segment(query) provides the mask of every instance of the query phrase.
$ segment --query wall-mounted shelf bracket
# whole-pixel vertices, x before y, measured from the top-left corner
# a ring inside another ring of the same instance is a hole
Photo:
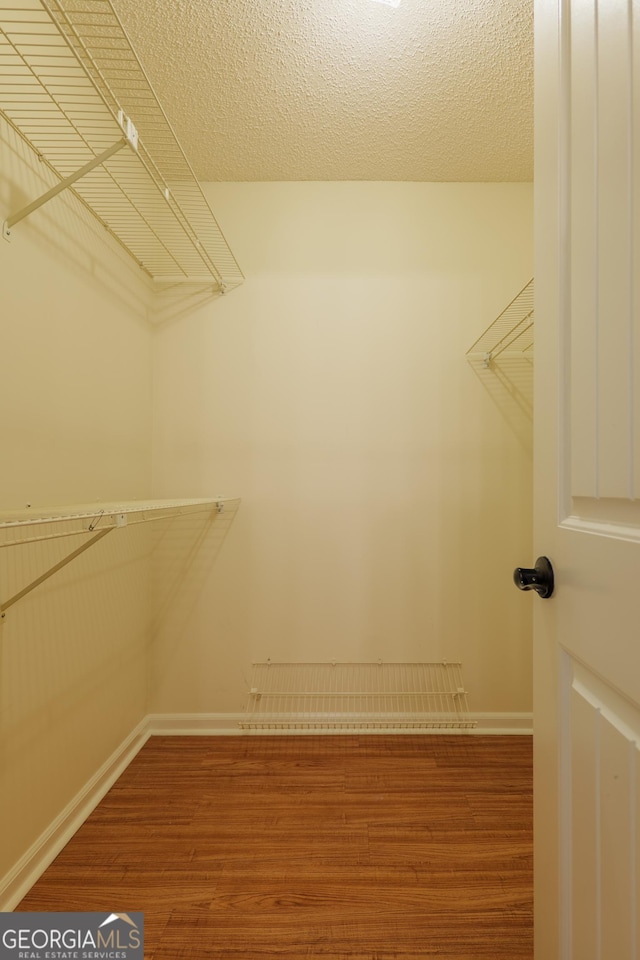
[[[7,610],[37,587],[63,568],[98,541],[112,531],[116,527],[109,527],[100,531],[89,540],[73,551],[49,569],[44,573],[6,601],[0,603],[0,618],[4,618]]]
[[[16,224],[59,194],[70,187],[77,181],[104,163],[128,144],[136,152],[138,147],[138,134],[133,122],[120,111],[118,121],[123,130],[124,136],[113,144],[74,173],[62,180],[52,188],[23,208],[10,216],[4,221],[2,230],[3,236],[6,240],[11,241],[11,228]]]
[[[489,394],[502,410],[511,426],[528,446],[531,440],[530,426],[533,419],[534,310],[534,280],[531,279],[480,336],[466,353],[466,357],[473,371]]]
[[[534,315],[534,279],[526,285],[476,341],[466,354],[469,360],[481,364],[486,369],[490,368],[495,360],[500,357],[532,360]]]

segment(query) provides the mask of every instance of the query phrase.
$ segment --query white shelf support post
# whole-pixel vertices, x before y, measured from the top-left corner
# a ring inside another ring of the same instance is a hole
[[[113,144],[99,155],[45,193],[20,210],[8,217],[3,224],[3,237],[9,241],[11,237],[11,228],[16,224],[80,179],[105,162],[127,145],[137,151],[138,145],[138,133],[132,121],[121,112],[118,119],[124,133],[124,137]]]

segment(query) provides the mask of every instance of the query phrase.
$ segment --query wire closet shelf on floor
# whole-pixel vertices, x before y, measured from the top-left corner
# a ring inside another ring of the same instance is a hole
[[[17,223],[63,190],[70,188],[154,280],[163,283],[203,283],[224,292],[240,284],[244,278],[184,153],[136,55],[110,0],[0,0],[0,113],[19,136],[34,150],[52,187],[28,205],[9,214],[2,229],[6,239],[10,239]]]
[[[211,499],[185,499],[130,501],[84,504],[46,509],[29,508],[0,512],[0,550],[71,537],[81,537],[81,544],[12,596],[4,599],[0,597],[0,617],[4,618],[7,610],[37,587],[113,531],[139,524],[199,515],[212,521],[226,510],[235,511],[240,502],[239,498],[218,497]]]
[[[254,663],[246,716],[239,724],[240,729],[265,732],[314,730],[320,732],[343,731],[446,730],[453,732],[468,730],[477,724],[468,715],[467,693],[463,684],[461,664],[447,662],[391,663],[380,661],[372,663],[286,663],[276,662]]]

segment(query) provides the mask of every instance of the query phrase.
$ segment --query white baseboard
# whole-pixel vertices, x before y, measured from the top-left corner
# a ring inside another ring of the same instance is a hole
[[[493,712],[475,713],[469,713],[470,719],[476,720],[476,726],[471,732],[475,735],[533,735],[533,713],[511,713]]]
[[[38,838],[15,865],[0,881],[0,911],[12,911],[88,817],[141,748],[149,737],[147,718],[144,718]]]
[[[86,819],[140,750],[150,736],[211,736],[234,735],[252,736],[271,735],[365,734],[440,735],[532,735],[532,713],[472,713],[468,717],[478,724],[474,729],[431,730],[409,729],[331,731],[303,730],[254,731],[240,730],[239,723],[246,718],[246,714],[208,713],[175,713],[171,714],[150,714],[146,716],[25,853],[18,862],[0,881],[0,911],[12,911]]]
[[[244,733],[239,727],[239,723],[245,714],[209,713],[169,713],[165,714],[149,714],[146,719],[148,735],[177,736],[201,736],[240,735]]]
[[[267,735],[345,735],[362,734],[440,735],[531,735],[533,731],[532,713],[469,713],[469,719],[476,722],[476,727],[471,729],[379,729],[355,728],[351,730],[317,730],[311,729],[289,730],[241,730],[238,725],[247,718],[245,713],[198,713],[150,714],[147,718],[149,735],[172,735],[191,736],[196,735],[209,736],[232,735],[254,736]]]

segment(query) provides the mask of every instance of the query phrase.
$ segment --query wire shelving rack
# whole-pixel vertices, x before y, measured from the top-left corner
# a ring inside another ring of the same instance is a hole
[[[525,359],[533,363],[534,323],[534,279],[531,279],[518,294],[475,342],[467,352],[468,360],[479,361],[487,368],[499,357]]]
[[[82,201],[155,281],[162,283],[204,283],[224,292],[240,284],[244,276],[209,206],[203,192],[121,24],[110,0],[0,0],[0,112],[49,170],[53,188],[20,210],[12,211],[3,225],[3,235],[10,240],[19,221],[66,188]]]
[[[78,545],[10,596],[0,596],[0,618],[4,618],[7,612],[12,606],[113,531],[138,524],[200,515],[205,522],[212,522],[225,511],[235,513],[240,503],[239,498],[218,497],[214,499],[187,499],[103,502],[42,509],[31,508],[0,512],[0,553],[6,548],[17,548],[31,544],[72,538]]]
[[[467,692],[464,687],[461,664],[444,661],[436,663],[394,663],[379,661],[371,663],[284,663],[267,661],[263,663],[254,663],[246,715],[239,725],[243,730],[266,731],[415,730],[435,730],[464,731],[477,725],[468,712]]]

